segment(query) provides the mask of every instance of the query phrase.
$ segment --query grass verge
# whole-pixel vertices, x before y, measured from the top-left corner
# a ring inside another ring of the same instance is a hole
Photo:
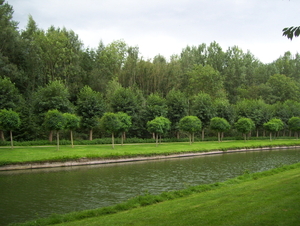
[[[216,150],[226,151],[230,149],[244,149],[281,146],[300,146],[300,140],[282,139],[284,140],[276,140],[272,141],[264,140],[253,140],[245,142],[243,141],[226,141],[222,142],[212,141],[196,142],[191,145],[185,142],[181,143],[177,142],[171,143],[163,143],[156,147],[155,144],[136,144],[116,145],[114,150],[110,145],[84,145],[82,146],[78,145],[73,148],[66,145],[60,147],[59,151],[56,150],[56,146],[34,146],[30,147],[26,146],[18,146],[13,149],[6,147],[1,147],[0,150],[1,153],[0,158],[0,166],[12,164],[28,163],[61,162],[73,160],[77,160],[82,158],[93,159],[104,159],[123,158],[145,156],[166,155],[186,153],[197,152],[206,152]]]
[[[300,163],[289,165],[267,171],[252,174],[248,173],[226,181],[212,184],[189,187],[183,190],[166,192],[158,195],[145,194],[116,205],[93,210],[89,210],[61,215],[53,215],[50,217],[20,224],[12,224],[20,226],[51,225],[58,224],[62,226],[97,225],[219,225],[262,225],[266,226],[271,225],[300,225]]]

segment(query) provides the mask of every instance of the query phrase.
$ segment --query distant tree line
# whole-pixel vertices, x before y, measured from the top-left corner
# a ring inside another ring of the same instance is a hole
[[[52,131],[61,131],[52,127],[46,119],[50,111],[74,115],[80,119],[79,125],[63,127],[73,132],[76,139],[90,139],[111,136],[121,132],[123,138],[130,137],[146,138],[161,135],[178,138],[184,134],[189,134],[192,143],[194,133],[180,128],[180,120],[186,116],[195,116],[201,121],[201,129],[196,131],[204,140],[206,135],[212,136],[217,131],[220,142],[225,131],[233,135],[238,133],[249,134],[249,131],[239,132],[236,122],[242,118],[251,119],[254,124],[251,128],[252,136],[266,136],[266,131],[271,132],[264,124],[275,118],[281,120],[283,124],[276,133],[280,131],[281,135],[293,135],[297,130],[290,128],[288,123],[291,118],[300,116],[300,55],[287,52],[269,64],[262,63],[249,51],[245,53],[237,46],[230,47],[224,51],[217,42],[213,42],[208,45],[203,43],[198,46],[187,46],[178,54],[167,59],[160,54],[151,59],[144,59],[139,52],[139,48],[127,45],[122,39],[105,45],[101,40],[97,49],[85,48],[79,37],[71,30],[52,26],[46,30],[39,29],[33,18],[29,16],[27,26],[24,30],[19,30],[17,22],[13,21],[13,7],[3,0],[0,1],[0,109],[17,112],[22,123],[14,128],[15,140],[25,140],[52,139]],[[114,128],[103,122],[103,116],[111,123],[123,113],[130,117],[130,127],[122,128],[122,123],[115,121]],[[0,127],[0,134],[2,141],[8,135],[9,131]],[[166,118],[169,122],[160,119],[154,120],[158,117]],[[163,122],[165,127],[156,126]]]

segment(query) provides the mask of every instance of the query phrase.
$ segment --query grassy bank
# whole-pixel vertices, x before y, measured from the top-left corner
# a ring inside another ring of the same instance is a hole
[[[0,166],[4,165],[22,163],[26,163],[56,161],[62,161],[77,160],[82,158],[95,159],[136,157],[139,156],[167,155],[180,153],[197,152],[205,152],[215,150],[220,150],[225,151],[231,149],[254,148],[284,146],[295,146],[300,145],[300,141],[288,139],[289,140],[275,140],[271,141],[267,140],[253,140],[245,142],[243,141],[225,141],[220,143],[216,141],[195,142],[194,144],[190,145],[186,142],[178,143],[180,142],[172,143],[163,143],[156,147],[155,144],[127,144],[123,146],[117,144],[113,150],[110,145],[78,145],[73,148],[67,145],[61,146],[59,151],[56,150],[56,146],[17,146],[13,149],[6,147],[1,147],[0,150],[1,153],[0,158]]]
[[[131,199],[126,202],[114,206],[62,215],[53,215],[52,217],[16,225],[51,225],[55,224],[63,226],[96,225],[217,225],[258,225],[269,226],[282,225],[286,226],[291,225],[300,225],[300,163],[263,172],[251,174],[247,173],[239,177],[222,182],[206,185],[201,185],[188,188],[184,190],[167,192],[157,195],[152,195],[148,194]]]

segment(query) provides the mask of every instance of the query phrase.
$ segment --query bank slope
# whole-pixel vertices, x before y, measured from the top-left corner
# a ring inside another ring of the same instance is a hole
[[[175,154],[175,157],[189,156],[208,152],[219,153],[229,152],[233,150],[237,151],[260,150],[265,150],[271,148],[294,148],[300,146],[300,141],[292,139],[282,140],[278,140],[270,141],[266,140],[238,141],[230,141],[218,142],[214,141],[204,142],[197,142],[192,145],[185,143],[164,143],[157,147],[153,144],[127,144],[123,146],[117,144],[114,150],[109,145],[93,145],[75,146],[75,148],[68,146],[61,146],[58,152],[55,146],[46,146],[32,147],[26,146],[15,147],[13,150],[7,147],[0,147],[1,154],[0,157],[0,170],[30,169],[37,168],[71,166],[107,163],[127,161],[133,161],[153,159],[168,158]]]

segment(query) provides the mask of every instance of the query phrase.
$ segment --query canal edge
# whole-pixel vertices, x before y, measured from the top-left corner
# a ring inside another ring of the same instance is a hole
[[[300,148],[300,146],[281,146],[275,147],[270,148],[270,147],[242,149],[234,149],[223,151],[219,150],[206,152],[199,152],[187,153],[168,155],[159,155],[147,157],[136,157],[128,158],[112,159],[90,160],[83,158],[76,161],[58,162],[31,163],[18,164],[6,165],[0,167],[0,171],[20,170],[35,169],[47,168],[66,167],[78,166],[95,165],[105,164],[122,163],[130,162],[145,161],[157,160],[175,158],[181,158],[201,156],[222,154],[238,152],[259,151],[264,151],[280,149],[287,149]]]

